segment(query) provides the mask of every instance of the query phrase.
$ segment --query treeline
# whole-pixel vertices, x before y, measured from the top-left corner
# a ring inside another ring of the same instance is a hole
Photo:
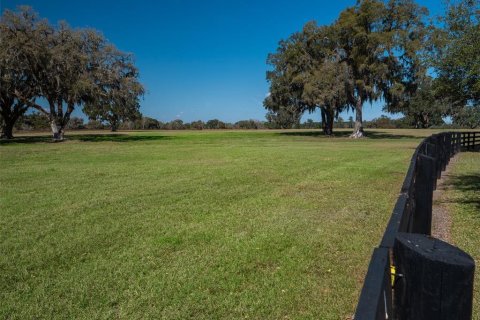
[[[163,122],[153,118],[144,116],[132,121],[124,121],[118,124],[118,129],[123,130],[195,130],[236,129],[245,130],[268,129],[286,129],[274,122],[254,120],[243,120],[233,123],[226,122],[216,119],[205,121],[200,120],[189,122],[185,122],[179,119],[167,122]],[[406,117],[395,119],[382,115],[382,116],[363,123],[365,128],[393,129],[418,128],[414,119]],[[15,124],[15,129],[26,131],[41,131],[50,130],[49,119],[43,114],[37,112],[33,112],[21,116]],[[84,119],[79,117],[72,117],[68,123],[65,129],[74,130],[111,130],[110,124],[96,120],[92,120],[84,121]],[[334,119],[333,128],[340,129],[353,129],[355,122],[352,116],[346,120],[340,117]],[[304,123],[299,122],[291,126],[292,129],[316,129],[321,128],[322,123],[308,118]],[[472,127],[455,124],[447,124],[441,119],[432,123],[432,127],[439,128],[470,128]]]
[[[480,29],[479,25],[480,9],[479,0],[461,0],[447,3],[444,15],[438,18],[430,18],[427,9],[410,0],[358,0],[355,5],[342,11],[334,23],[320,26],[313,22],[306,23],[303,29],[280,41],[276,51],[268,56],[267,62],[271,69],[266,74],[270,87],[270,93],[264,101],[264,106],[268,111],[267,118],[285,128],[295,126],[304,113],[319,110],[322,118],[321,125],[326,135],[332,134],[336,118],[342,111],[349,110],[355,111],[355,122],[352,137],[362,137],[365,124],[362,117],[364,103],[381,100],[385,102],[384,111],[404,115],[406,122],[420,129],[438,125],[446,117],[450,117],[455,125],[473,128],[480,125]]]
[[[64,22],[54,25],[41,18],[30,7],[22,7],[16,12],[5,10],[0,18],[0,116],[3,138],[12,138],[14,127],[20,118],[35,124],[43,119],[36,114],[27,115],[30,111],[34,110],[46,118],[55,140],[62,140],[66,127],[78,124],[79,120],[71,121],[70,117],[75,108],[80,108],[89,119],[107,124],[115,131],[122,122],[133,121],[141,117],[139,110],[140,106],[139,101],[144,92],[144,88],[138,80],[139,74],[131,54],[120,51],[101,34],[91,29],[73,29]],[[40,99],[45,101],[46,106],[36,103]]]
[[[216,119],[205,121],[200,120],[189,122],[185,122],[179,119],[173,120],[169,122],[163,122],[150,117],[141,116],[133,120],[127,120],[119,122],[116,129],[123,130],[191,130],[216,129],[274,129],[273,124],[267,122],[255,120],[243,120],[233,123],[226,122]],[[50,129],[49,118],[45,115],[38,112],[31,113],[22,115],[15,124],[16,130],[30,130],[41,131]],[[80,130],[84,129],[97,130],[112,129],[110,123],[93,119],[86,121],[82,118],[78,117],[72,117],[68,123],[65,129]]]

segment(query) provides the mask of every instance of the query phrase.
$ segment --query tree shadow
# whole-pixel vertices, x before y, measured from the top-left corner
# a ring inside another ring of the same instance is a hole
[[[449,181],[449,185],[454,189],[458,190],[462,192],[462,199],[456,199],[452,202],[458,203],[472,205],[480,210],[480,174],[465,174],[463,175],[458,175],[451,177]]]
[[[321,137],[328,138],[333,137],[346,138],[350,136],[352,132],[350,131],[334,131],[333,136],[327,136],[321,131],[295,131],[291,132],[280,132],[279,135],[292,136],[296,136]],[[370,131],[366,130],[365,133],[367,139],[411,139],[422,138],[422,136],[412,135],[404,135],[385,132],[377,131]]]
[[[51,137],[43,136],[23,136],[19,137],[15,137],[12,139],[0,139],[0,145],[21,144],[27,144],[42,143],[51,142],[52,138]]]
[[[113,142],[120,142],[143,141],[153,141],[173,139],[171,136],[157,135],[140,135],[118,134],[86,134],[84,135],[73,135],[66,138],[69,140],[77,140],[85,142],[106,142],[104,141]]]
[[[140,135],[118,134],[75,134],[73,135],[67,135],[62,142],[74,141],[89,142],[121,142],[144,141],[153,141],[173,139],[171,136],[157,135]],[[47,143],[56,143],[52,139],[52,137],[48,135],[49,136],[23,136],[8,140],[0,140],[0,145],[17,144],[24,144]]]
[[[350,136],[351,132],[345,131],[334,132],[332,136],[328,136],[323,133],[323,131],[293,131],[291,132],[280,132],[278,133],[279,135],[290,136],[315,137],[333,138],[336,137],[346,137]]]

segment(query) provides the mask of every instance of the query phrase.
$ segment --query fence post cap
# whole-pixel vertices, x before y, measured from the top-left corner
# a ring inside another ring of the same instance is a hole
[[[458,248],[448,243],[430,236],[421,234],[405,233],[398,233],[396,239],[398,241],[418,254],[432,261],[436,261],[442,263],[446,263],[451,265],[466,266],[466,267],[475,265],[474,259],[469,254]]]

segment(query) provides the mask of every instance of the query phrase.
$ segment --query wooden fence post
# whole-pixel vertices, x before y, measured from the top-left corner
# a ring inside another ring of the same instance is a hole
[[[425,155],[419,155],[417,159],[417,174],[415,184],[414,196],[415,200],[415,211],[413,215],[413,222],[411,232],[430,235],[431,233],[432,211],[433,192],[434,182],[433,176],[435,164],[435,159]]]
[[[401,276],[395,287],[395,309],[398,320],[416,320],[425,319],[448,320],[452,319],[461,320],[471,320],[472,313],[473,285],[475,262],[468,254],[457,248],[440,240],[425,235],[398,233],[394,247],[394,253],[396,270]]]
[[[456,148],[455,152],[456,154],[460,152],[461,150],[461,133],[457,132],[456,135]]]
[[[436,190],[437,186],[437,167],[436,169],[437,163],[437,154],[436,145],[432,143],[426,143],[426,151],[425,153],[428,157],[433,158],[433,163],[431,163],[432,167],[431,174],[431,178],[433,186],[433,190]]]
[[[454,156],[455,152],[455,146],[454,133],[452,132],[449,133],[450,139],[450,158],[452,158]]]
[[[446,136],[447,135],[443,134],[441,136],[442,155],[442,169],[440,170],[444,171],[446,169],[447,163],[447,151],[446,140]]]
[[[446,153],[446,157],[445,162],[447,166],[449,164],[451,156],[452,156],[452,134],[450,133],[445,133],[445,139]],[[445,165],[445,168],[446,170],[446,166]]]
[[[445,153],[444,136],[441,134],[439,134],[437,138],[438,157],[438,161],[439,160],[437,169],[438,171],[437,178],[440,179],[441,177],[441,173],[444,169],[445,171],[445,165],[444,161],[445,157]]]
[[[442,167],[441,163],[442,155],[442,151],[440,137],[439,135],[433,135],[432,137],[432,141],[435,145],[435,154],[436,162],[435,160],[436,166],[435,164],[436,172],[436,179],[440,179],[441,177],[441,169]]]

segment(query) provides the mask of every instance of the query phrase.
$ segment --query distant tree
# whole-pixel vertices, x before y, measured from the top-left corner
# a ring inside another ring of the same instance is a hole
[[[368,122],[367,127],[370,128],[378,128],[389,129],[396,128],[395,121],[391,119],[388,116],[382,115],[378,118],[375,118]]]
[[[353,128],[354,124],[353,117],[351,116],[349,116],[348,125],[349,128]]]
[[[197,121],[192,121],[190,125],[191,129],[198,130],[203,130],[205,127],[205,123],[203,121],[199,120]]]
[[[336,126],[339,128],[345,128],[345,120],[340,116],[338,116],[336,120]]]
[[[160,125],[159,121],[153,118],[144,116],[134,121],[134,129],[148,130],[155,129],[159,129]],[[132,120],[130,119],[126,121],[125,120],[122,122],[132,122]]]
[[[277,111],[270,110],[266,115],[267,123],[270,128],[275,129],[285,129],[298,128],[300,125],[301,114],[297,108],[292,106],[288,107],[280,107],[275,110]]]
[[[466,106],[456,112],[454,117],[453,118],[453,123],[458,125],[472,129],[474,129],[480,127],[480,108],[478,107],[470,106]]]
[[[423,81],[419,84],[414,94],[409,97],[407,101],[403,102],[399,108],[385,108],[385,110],[390,110],[390,112],[399,111],[404,114],[407,122],[412,126],[416,128],[427,128],[434,126],[442,125],[444,123],[442,116],[447,115],[447,108],[440,99],[436,97],[433,86],[433,78],[425,77]]]
[[[100,121],[93,119],[89,119],[88,123],[86,124],[86,128],[92,130],[100,130],[105,128],[104,124]]]
[[[83,118],[77,117],[72,117],[68,123],[67,126],[68,129],[74,130],[85,129],[84,121]]]
[[[239,121],[234,124],[234,128],[239,129],[264,129],[264,124],[261,122],[257,120],[253,120],[251,119],[249,120],[243,120]]]
[[[27,113],[23,114],[18,120],[15,125],[15,127],[19,130],[44,130],[49,128],[49,120],[47,116],[42,113],[37,112],[33,111],[35,112]]]
[[[138,80],[138,70],[134,65],[132,56],[124,53],[118,50],[111,45],[106,45],[102,44],[100,48],[93,56],[93,61],[99,66],[90,71],[93,79],[92,95],[85,101],[84,111],[90,118],[96,118],[109,124],[112,131],[116,131],[119,125],[123,121],[135,121],[137,118],[143,120],[139,110],[140,106],[139,99],[144,93],[144,89]]]
[[[208,120],[205,125],[205,128],[208,129],[224,129],[226,128],[226,124],[223,122],[217,119],[211,119],[213,120]]]
[[[185,128],[183,121],[179,119],[176,119],[166,124],[166,129],[173,130],[184,130]]]
[[[316,123],[312,120],[314,119],[308,119],[304,122],[306,123],[303,123],[301,127],[305,129],[314,129],[316,125]]]

